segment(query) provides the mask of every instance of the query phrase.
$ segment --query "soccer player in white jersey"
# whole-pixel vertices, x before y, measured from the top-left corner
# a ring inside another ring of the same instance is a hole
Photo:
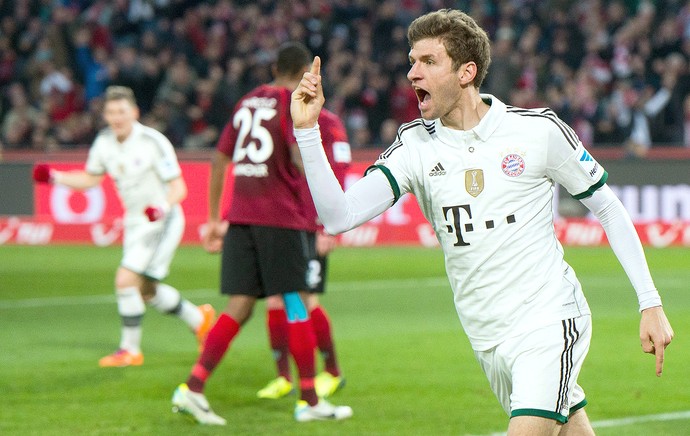
[[[585,149],[574,132],[549,109],[528,110],[507,106],[492,95],[478,93],[490,62],[489,38],[471,17],[457,10],[440,10],[417,18],[408,29],[410,69],[407,76],[418,96],[421,118],[400,127],[397,138],[360,180],[344,193],[330,170],[322,148],[317,116],[324,102],[318,56],[293,94],[291,111],[308,181],[320,218],[329,233],[339,233],[355,227],[385,211],[404,193],[414,193],[423,213],[433,227],[442,248],[457,311],[478,360],[503,408],[509,415],[508,435],[594,434],[584,409],[585,395],[577,380],[591,338],[590,311],[580,285],[571,267],[564,261],[562,248],[554,233],[552,207],[555,182],[560,184],[591,210],[603,226],[611,245],[637,293],[641,315],[640,336],[643,351],[656,355],[656,375],[661,376],[665,348],[674,336],[648,269],[640,240],[624,207],[606,184],[607,173]]]
[[[215,311],[211,305],[196,306],[182,297],[177,289],[160,282],[168,275],[169,267],[184,231],[185,221],[180,202],[187,196],[187,189],[173,146],[163,134],[138,122],[138,110],[133,92],[129,87],[111,86],[105,91],[104,118],[108,125],[97,137],[90,149],[84,170],[58,171],[43,164],[35,166],[33,175],[36,182],[63,185],[80,191],[99,185],[107,173],[114,181],[125,210],[123,256],[115,277],[115,285],[118,311],[122,321],[121,339],[118,351],[100,359],[99,366],[104,367],[138,366],[144,364],[141,350],[142,320],[147,303],[162,313],[175,315],[185,322],[196,335],[201,345],[215,318]]]

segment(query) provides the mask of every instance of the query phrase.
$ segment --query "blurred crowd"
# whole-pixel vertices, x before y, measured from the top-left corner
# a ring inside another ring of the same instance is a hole
[[[287,39],[301,41],[322,58],[327,106],[344,119],[353,147],[385,147],[393,141],[398,125],[418,117],[416,97],[406,77],[408,69],[406,29],[411,20],[425,12],[451,6],[468,12],[487,30],[492,41],[492,65],[481,91],[493,94],[512,105],[531,108],[549,106],[576,130],[586,146],[623,146],[632,156],[643,156],[651,146],[690,146],[690,0],[455,0],[276,0],[0,0],[0,144],[6,149],[54,150],[87,147],[103,124],[101,117],[103,89],[112,84],[131,86],[137,95],[142,122],[163,132],[181,149],[212,148],[236,100],[253,87],[271,80],[270,68],[276,48]]]

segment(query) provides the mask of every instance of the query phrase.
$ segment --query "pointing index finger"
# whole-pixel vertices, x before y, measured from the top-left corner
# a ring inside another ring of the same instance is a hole
[[[656,347],[656,354],[655,352],[656,358],[656,374],[659,378],[662,374],[664,359],[664,347],[662,346],[658,346],[660,347]]]
[[[310,72],[311,73],[315,75],[320,75],[320,71],[321,61],[319,56],[315,56],[311,67]]]

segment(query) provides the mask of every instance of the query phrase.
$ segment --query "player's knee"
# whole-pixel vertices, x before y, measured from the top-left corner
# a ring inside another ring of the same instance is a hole
[[[149,280],[143,280],[140,286],[140,290],[142,297],[146,300],[153,298],[156,294],[156,290],[157,282]]]
[[[269,310],[279,310],[284,308],[285,306],[283,302],[283,299],[281,295],[274,295],[266,298],[266,309]]]
[[[116,274],[115,281],[115,285],[116,289],[121,289],[134,286],[137,287],[141,287],[142,277],[138,274],[131,271],[125,268],[120,267]]]

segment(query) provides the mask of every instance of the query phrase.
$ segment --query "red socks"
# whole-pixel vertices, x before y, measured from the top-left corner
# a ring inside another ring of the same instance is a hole
[[[223,312],[209,332],[205,342],[203,351],[192,370],[187,382],[189,389],[194,392],[202,392],[206,381],[223,357],[231,342],[240,330],[240,326],[235,320]]]
[[[334,376],[339,376],[340,372],[337,363],[333,339],[332,338],[331,324],[327,314],[321,306],[317,306],[310,314],[319,350],[324,361],[324,369]]]
[[[267,322],[270,344],[277,367],[278,375],[284,377],[288,380],[292,380],[289,362],[288,333],[288,320],[284,309],[269,309],[267,315]]]
[[[311,320],[288,322],[288,340],[289,348],[297,367],[300,379],[301,399],[306,401],[311,405],[315,405],[319,402],[314,388],[315,366],[315,360],[314,351],[316,344]]]

